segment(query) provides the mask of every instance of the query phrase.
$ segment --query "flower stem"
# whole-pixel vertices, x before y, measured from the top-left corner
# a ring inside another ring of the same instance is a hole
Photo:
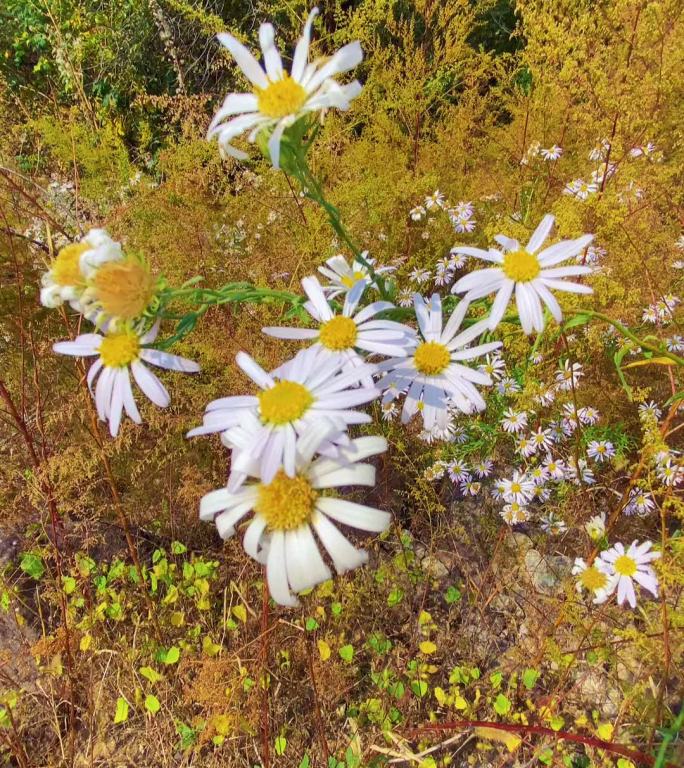
[[[322,186],[309,167],[305,153],[302,149],[292,147],[294,163],[291,171],[300,184],[306,197],[319,205],[326,213],[331,227],[352,252],[354,259],[366,268],[383,299],[389,300],[390,296],[386,283],[378,274],[360,249],[355,243],[343,223],[339,210],[325,198]]]
[[[638,337],[624,325],[617,321],[602,313],[586,309],[580,309],[578,310],[570,310],[566,314],[578,316],[585,315],[596,319],[606,323],[617,329],[621,334],[635,343],[643,350],[647,350],[662,357],[668,358],[680,366],[684,366],[684,359],[666,349]]]

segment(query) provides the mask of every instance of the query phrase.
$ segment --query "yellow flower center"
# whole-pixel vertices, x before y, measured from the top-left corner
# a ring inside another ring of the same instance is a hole
[[[258,101],[258,109],[261,114],[274,119],[279,119],[298,112],[307,100],[307,94],[304,88],[286,73],[281,79],[270,83],[265,89],[255,88]]]
[[[320,343],[327,348],[334,351],[340,351],[353,347],[357,338],[357,328],[355,323],[351,318],[343,316],[336,316],[321,325],[319,335]]]
[[[265,422],[276,425],[281,425],[295,421],[300,418],[314,402],[314,398],[308,389],[299,383],[287,380],[283,380],[275,384],[272,388],[265,390],[259,394],[259,404],[261,417]]]
[[[352,271],[354,272],[350,275],[343,276],[340,281],[344,286],[350,289],[360,280],[364,279],[366,276],[363,272],[357,271]]]
[[[435,342],[424,342],[418,346],[414,354],[414,362],[417,370],[421,373],[428,375],[436,375],[442,372],[449,364],[451,360],[451,356],[448,349],[442,344]]]
[[[594,566],[588,566],[580,575],[580,582],[582,586],[588,590],[596,591],[605,587],[608,581],[608,577]]]
[[[505,274],[508,278],[516,282],[527,282],[532,280],[539,275],[541,267],[536,256],[521,248],[520,250],[509,252],[504,255],[504,259],[502,267]]]
[[[627,555],[623,555],[618,557],[614,564],[614,569],[618,575],[632,577],[637,571],[637,563],[633,558]]]
[[[510,491],[513,493],[519,493],[523,490],[520,484],[516,482],[515,482],[511,484]]]
[[[131,330],[124,330],[124,331],[112,333],[105,336],[99,347],[99,355],[105,367],[110,367],[114,368],[125,367],[138,358],[140,347],[139,338],[137,334]]]
[[[154,280],[148,269],[142,264],[136,260],[131,259],[123,262],[110,261],[103,264],[97,271],[92,283],[96,302],[107,315],[125,320],[132,320],[140,316],[148,306],[154,293]]]
[[[66,246],[60,250],[51,267],[51,271],[52,277],[55,283],[61,286],[71,286],[83,284],[84,279],[80,269],[80,258],[83,253],[91,249],[91,246],[86,243],[74,243]]]
[[[311,517],[318,494],[311,486],[308,480],[299,476],[292,478],[287,475],[280,469],[270,484],[259,484],[257,500],[254,509],[265,518],[269,530],[293,530],[308,522]]]

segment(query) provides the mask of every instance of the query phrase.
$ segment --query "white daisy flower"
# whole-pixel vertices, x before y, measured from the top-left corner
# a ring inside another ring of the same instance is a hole
[[[540,151],[542,158],[547,161],[554,161],[560,158],[563,152],[562,148],[559,146],[554,144],[553,146],[547,149],[542,148]]]
[[[473,496],[478,495],[483,485],[479,482],[469,479],[461,482],[460,487],[460,492],[465,496]]]
[[[414,221],[420,221],[425,217],[426,213],[426,209],[421,205],[415,207],[409,212],[410,218]]]
[[[534,490],[535,484],[528,476],[515,469],[511,479],[506,479],[502,481],[503,491],[503,498],[509,503],[514,502],[523,505],[531,499]]]
[[[633,488],[630,493],[630,496],[624,510],[624,514],[629,515],[635,514],[640,515],[645,515],[655,508],[655,504],[652,495],[639,488]]]
[[[465,266],[467,259],[465,255],[457,252],[456,249],[459,246],[454,246],[450,251],[449,260],[448,258],[449,269],[454,270],[454,271],[462,268]]]
[[[381,408],[382,416],[383,420],[387,421],[391,421],[395,418],[399,411],[396,403],[392,401],[390,401],[381,404]]]
[[[586,406],[579,409],[578,412],[579,419],[582,424],[593,425],[597,423],[600,419],[600,415],[597,409],[591,406]]]
[[[617,589],[617,602],[621,606],[626,600],[632,608],[636,608],[636,595],[634,587],[635,581],[656,597],[658,596],[658,581],[655,573],[650,564],[660,557],[660,552],[651,551],[653,544],[649,540],[640,544],[635,539],[626,551],[623,544],[618,542],[614,546],[600,554],[600,559],[609,566],[611,576]]]
[[[91,229],[80,241],[69,244],[62,248],[41,278],[42,288],[40,294],[40,301],[44,306],[53,308],[69,301],[77,311],[81,311],[80,299],[87,286],[86,278],[90,276],[93,267],[109,261],[118,261],[124,258],[120,243],[113,241],[104,229]]]
[[[451,218],[451,222],[456,232],[460,234],[473,232],[476,226],[476,221],[469,216],[455,216]]]
[[[543,407],[547,407],[551,405],[555,401],[556,397],[556,390],[550,388],[543,391],[536,396],[536,401]],[[552,432],[552,437],[556,438]]]
[[[473,469],[476,476],[480,478],[485,478],[490,476],[493,468],[493,461],[487,459],[483,459],[473,465]]]
[[[539,465],[534,467],[528,471],[528,475],[531,480],[535,483],[535,486],[540,486],[544,484],[548,478],[548,473],[546,469],[543,465]]]
[[[140,424],[142,420],[133,395],[130,373],[144,394],[158,407],[165,408],[170,404],[170,396],[162,383],[143,363],[148,363],[165,369],[189,373],[199,372],[200,368],[197,363],[172,354],[148,347],[156,338],[159,329],[157,324],[144,335],[130,328],[122,328],[105,334],[89,333],[79,335],[75,340],[56,343],[53,347],[55,352],[78,357],[95,357],[99,358],[90,366],[87,376],[87,384],[94,398],[99,418],[108,422],[111,436],[117,436],[124,411],[135,423]],[[97,377],[97,383],[93,393],[93,385]]]
[[[526,412],[517,412],[512,409],[509,409],[503,413],[504,418],[501,423],[503,430],[510,433],[519,433],[526,428],[528,421],[528,416]]]
[[[472,201],[459,201],[456,205],[449,209],[449,214],[456,217],[466,218],[472,216],[474,212],[474,207]]]
[[[468,308],[468,303],[462,300],[443,326],[442,308],[440,296],[434,293],[428,306],[420,295],[414,294],[414,307],[420,331],[420,338],[412,353],[407,357],[384,361],[378,365],[386,373],[379,383],[383,390],[392,384],[407,390],[402,413],[402,423],[408,422],[418,411],[422,413],[424,428],[430,430],[435,424],[443,430],[449,419],[449,404],[466,414],[485,409],[485,402],[474,384],[491,385],[491,378],[461,362],[471,360],[501,347],[501,342],[492,342],[471,347],[466,346],[486,331],[486,321],[481,321],[460,332],[460,328]]]
[[[684,351],[684,336],[677,334],[667,339],[666,340],[666,345],[668,350],[672,352],[676,353]]]
[[[370,423],[370,415],[352,409],[376,398],[380,394],[377,388],[356,385],[377,370],[367,363],[342,373],[344,361],[331,359],[326,351],[313,347],[302,351],[270,374],[265,371],[247,353],[239,352],[235,362],[261,390],[258,395],[224,397],[208,404],[202,426],[189,431],[188,436],[221,432],[223,441],[234,449],[228,486],[233,491],[245,480],[247,469],[253,461],[260,461],[260,478],[269,483],[281,467],[289,477],[294,477],[296,460],[295,449],[297,439],[318,420],[327,419],[338,430],[329,440],[321,444],[322,449],[333,458],[350,442],[345,430],[352,424]]]
[[[549,456],[543,466],[547,473],[549,478],[556,480],[563,480],[567,471],[567,469],[563,461],[559,459],[554,459]]]
[[[504,248],[503,252],[493,248],[487,251],[477,248],[459,247],[457,251],[492,262],[497,266],[472,272],[457,281],[451,291],[455,293],[465,293],[465,300],[471,301],[496,292],[489,319],[489,329],[494,330],[501,320],[514,290],[518,312],[523,329],[528,336],[534,330],[541,332],[544,326],[542,300],[558,323],[562,320],[562,312],[557,301],[549,289],[581,293],[592,293],[592,288],[573,282],[565,281],[560,278],[590,274],[591,267],[578,265],[562,267],[554,266],[574,257],[590,243],[594,235],[586,235],[574,240],[562,241],[539,251],[554,225],[554,216],[545,215],[524,249],[517,241],[500,234],[494,239]]]
[[[540,525],[543,531],[551,535],[561,535],[567,531],[567,527],[566,523],[552,512],[540,520]]]
[[[445,195],[438,190],[436,190],[433,194],[426,197],[424,203],[425,208],[428,210],[432,210],[438,208],[443,208],[445,203]]]
[[[538,450],[543,450],[547,452],[552,446],[554,441],[550,429],[542,429],[540,426],[536,431],[531,434],[530,439],[535,447],[535,452]]]
[[[520,524],[526,522],[530,519],[529,511],[523,506],[515,501],[510,503],[506,504],[500,512],[500,515],[504,521],[510,525]]]
[[[397,297],[397,305],[403,308],[407,308],[412,307],[413,303],[413,291],[409,289],[403,289],[398,292]]]
[[[343,370],[351,370],[362,365],[364,361],[359,351],[391,357],[401,357],[407,354],[408,347],[415,338],[415,332],[407,326],[390,320],[372,319],[379,313],[395,307],[391,302],[377,301],[359,310],[359,303],[366,288],[366,281],[360,281],[346,294],[341,314],[335,314],[328,302],[317,278],[311,275],[302,280],[302,286],[309,299],[304,305],[307,312],[320,325],[317,329],[282,327],[263,327],[262,332],[275,338],[314,341],[312,347],[325,351],[333,358],[338,357],[344,361]],[[365,386],[373,387],[372,377],[368,376],[363,382]]]
[[[593,440],[588,443],[587,450],[587,455],[599,463],[606,461],[615,456],[616,451],[612,443],[606,440]]]
[[[565,359],[562,366],[557,372],[555,377],[557,390],[568,391],[578,387],[580,378],[584,375],[582,365],[577,362],[571,364],[569,360]],[[574,409],[572,413],[574,418]]]
[[[486,355],[484,364],[479,365],[477,369],[490,376],[493,381],[498,381],[502,376],[506,368],[506,363],[499,355]]]
[[[539,485],[535,485],[531,500],[541,502],[547,501],[551,495],[551,489],[544,485],[537,484]]]
[[[366,265],[359,261],[355,260],[350,265],[344,256],[340,254],[326,260],[325,265],[318,268],[319,272],[331,281],[322,287],[329,299],[334,298],[351,290],[358,282],[363,281],[375,288],[377,287],[374,282]],[[368,256],[368,251],[363,251],[362,255],[366,262],[372,266],[376,275],[380,275],[394,270],[391,266],[377,267],[374,259]]]
[[[330,57],[309,63],[309,49],[312,24],[319,10],[315,7],[310,13],[295,50],[290,73],[284,70],[281,58],[274,42],[275,33],[272,25],[266,22],[259,27],[259,38],[264,60],[263,68],[249,50],[229,33],[219,33],[218,40],[227,48],[254,89],[252,93],[229,93],[210,124],[207,139],[217,138],[221,152],[244,160],[248,156],[230,143],[238,136],[249,131],[248,141],[254,142],[259,133],[269,132],[268,149],[274,167],[278,169],[280,162],[280,146],[284,131],[304,116],[331,108],[346,110],[361,90],[361,84],[356,80],[346,85],[339,84],[334,77],[355,68],[363,58],[360,42],[355,41],[346,45]]]
[[[515,451],[519,454],[527,458],[535,454],[537,450],[536,446],[531,439],[523,436],[524,437],[519,438],[515,446]]]
[[[662,414],[662,411],[658,405],[658,404],[653,401],[650,401],[642,403],[638,406],[638,410],[640,417],[651,416],[656,417],[654,418],[659,419]]]
[[[611,147],[610,143],[607,139],[603,138],[598,143],[589,153],[589,159],[595,162],[604,160],[606,157]]]
[[[506,481],[502,479],[495,482],[493,486],[490,491],[492,496],[495,500],[502,500],[504,497],[504,493],[507,487],[506,485]]]
[[[422,284],[428,282],[431,278],[431,273],[429,270],[421,268],[416,268],[411,271],[409,275],[409,279],[413,282],[418,284]]]
[[[200,505],[200,518],[205,521],[214,521],[222,539],[231,538],[241,520],[252,511],[253,516],[245,532],[243,545],[247,554],[266,566],[267,583],[272,597],[280,605],[295,606],[298,602],[291,592],[301,592],[331,578],[331,571],[322,558],[314,532],[340,574],[367,563],[367,553],[353,546],[334,523],[374,533],[385,531],[391,522],[389,513],[331,495],[330,490],[353,485],[374,486],[376,469],[362,460],[386,451],[387,443],[383,437],[363,437],[353,440],[347,449],[343,449],[339,460],[314,456],[335,431],[319,421],[296,441],[294,448],[294,473],[290,477],[281,468],[272,478],[262,476],[260,463],[255,460],[245,464],[244,470],[249,479],[236,492],[223,487],[204,495]]]
[[[574,483],[580,486],[580,475],[583,483],[587,485],[593,485],[596,481],[593,471],[589,468],[585,459],[579,459],[579,463],[576,462],[574,457],[570,456],[568,460],[568,464],[566,472],[566,477]],[[579,465],[579,472],[578,469],[578,463]]]
[[[572,570],[572,574],[578,577],[576,584],[576,589],[578,593],[582,594],[585,590],[592,595],[594,604],[603,604],[612,594],[616,585],[610,574],[610,568],[601,560],[597,558],[590,567],[583,558],[576,558]]]
[[[593,516],[584,526],[584,528],[589,537],[594,541],[598,541],[605,535],[606,529],[605,525],[606,519],[605,511],[597,515]]]
[[[521,391],[521,385],[512,377],[508,376],[501,379],[497,384],[497,392],[505,396],[511,396]]]
[[[587,182],[582,179],[575,179],[575,180],[566,185],[562,192],[565,194],[571,195],[580,200],[586,200],[589,196],[599,191],[599,185],[594,180]]]
[[[461,460],[455,459],[447,464],[447,471],[452,482],[457,483],[470,480],[471,478],[471,474],[467,465]]]

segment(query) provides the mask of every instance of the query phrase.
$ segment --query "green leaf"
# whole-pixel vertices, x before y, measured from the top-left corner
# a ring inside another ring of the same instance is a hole
[[[161,706],[159,701],[155,695],[148,694],[145,699],[144,705],[147,710],[152,714],[156,714],[159,710]]]
[[[298,767],[299,768],[311,768],[311,763],[308,754],[305,754],[300,763]]]
[[[163,659],[163,663],[169,665],[177,663],[180,657],[180,649],[176,646],[172,646],[164,655]]]
[[[33,579],[38,580],[42,577],[45,572],[45,567],[42,558],[38,555],[31,552],[26,552],[22,557],[20,564],[20,568]]]
[[[171,551],[174,555],[178,555],[183,554],[187,551],[187,547],[182,543],[177,541],[173,541],[171,545]]]
[[[278,756],[282,756],[285,752],[287,744],[287,739],[283,736],[278,736],[275,740],[274,744],[274,748],[275,752]]]
[[[68,595],[73,593],[76,587],[76,579],[70,576],[62,577],[64,593]]]
[[[494,703],[494,708],[498,715],[506,715],[511,709],[511,703],[509,699],[503,694],[499,694],[496,699]]]
[[[426,681],[422,680],[416,680],[411,682],[411,689],[415,695],[421,698],[427,694],[428,690],[428,685]]]
[[[354,648],[350,643],[339,648],[338,652],[341,658],[347,663],[351,663],[354,655]]]
[[[308,617],[305,623],[305,627],[307,631],[314,631],[319,628],[319,624],[314,617]]]
[[[402,590],[399,587],[392,589],[387,599],[388,606],[392,607],[398,605],[402,601],[404,594]]]
[[[150,683],[154,684],[159,681],[163,679],[163,676],[151,667],[150,666],[146,666],[139,669],[140,674],[147,679]]]
[[[114,723],[116,724],[124,722],[128,719],[129,709],[129,705],[126,699],[122,697],[118,697],[116,704],[116,709],[114,719]]]
[[[460,601],[461,597],[461,593],[459,589],[455,586],[451,585],[447,589],[444,595],[445,599],[448,604],[452,604]]]
[[[565,331],[580,326],[585,325],[591,321],[592,316],[587,314],[582,313],[578,313],[566,321],[563,325],[563,330]]]
[[[536,682],[540,675],[539,671],[535,669],[528,668],[523,671],[522,677],[522,681],[525,687],[530,690],[535,686]]]

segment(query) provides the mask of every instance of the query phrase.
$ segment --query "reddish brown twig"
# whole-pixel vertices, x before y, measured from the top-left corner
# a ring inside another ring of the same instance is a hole
[[[653,766],[656,759],[638,750],[629,748],[619,744],[588,736],[584,736],[564,731],[554,731],[553,729],[541,726],[519,725],[488,721],[464,720],[459,720],[436,724],[429,724],[410,730],[411,735],[425,735],[426,733],[447,730],[455,730],[463,728],[487,728],[514,733],[546,736],[558,740],[565,740],[618,754],[642,765]],[[671,763],[665,763],[663,768],[677,768]]]

